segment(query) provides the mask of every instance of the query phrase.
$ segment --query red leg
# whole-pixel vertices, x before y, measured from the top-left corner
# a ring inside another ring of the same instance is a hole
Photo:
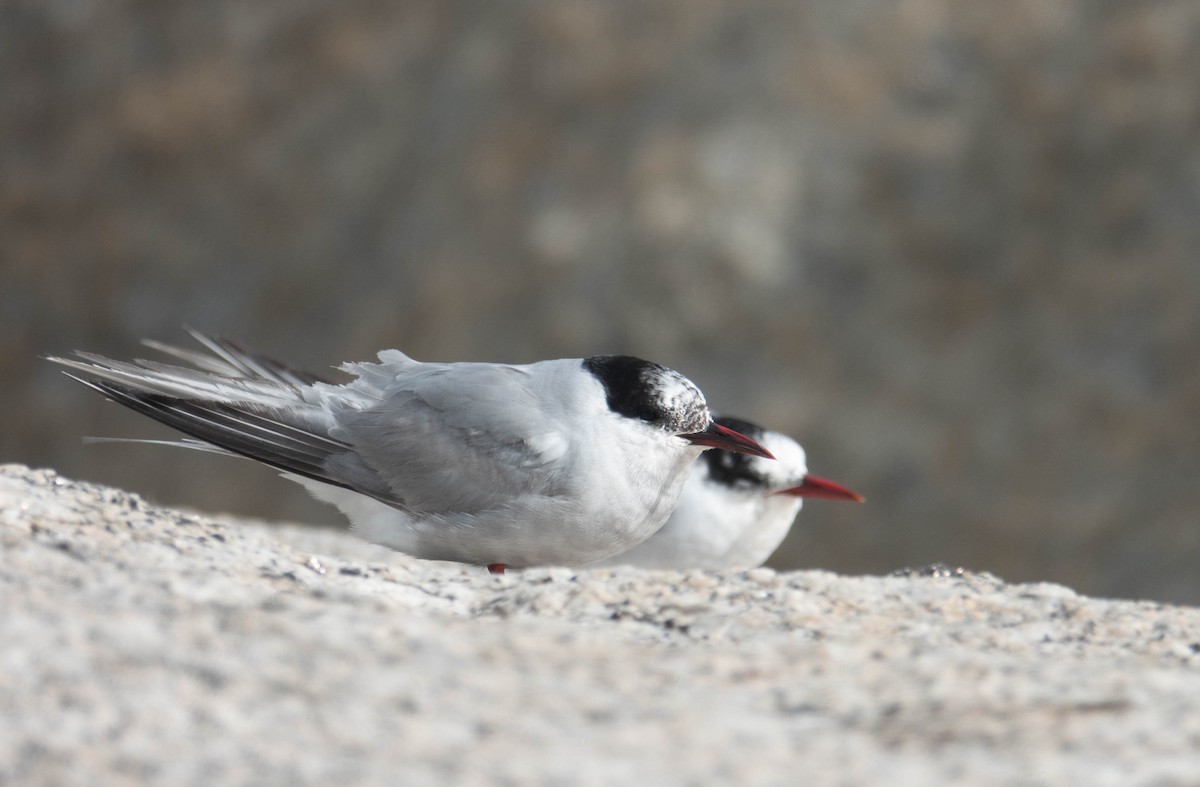
[[[506,568],[506,564],[502,563],[494,563],[488,565],[487,568],[490,574],[494,574],[501,575],[505,573]]]

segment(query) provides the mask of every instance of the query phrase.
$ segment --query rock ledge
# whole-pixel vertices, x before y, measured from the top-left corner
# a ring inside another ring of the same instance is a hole
[[[1200,610],[1166,605],[1085,598],[1054,584],[1008,585],[992,576],[936,571],[889,577],[843,577],[821,572],[776,573],[765,568],[741,573],[533,570],[497,578],[463,566],[414,560],[338,533],[212,517],[155,507],[132,494],[14,465],[0,466],[0,784],[119,783],[202,784],[501,783],[542,784],[795,784],[866,784],[1195,783],[1200,766]]]

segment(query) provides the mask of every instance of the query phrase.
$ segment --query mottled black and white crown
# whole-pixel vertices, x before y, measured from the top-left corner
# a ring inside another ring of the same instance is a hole
[[[583,365],[603,386],[610,411],[629,418],[641,420],[672,434],[700,433],[710,425],[711,417],[705,398],[697,386],[678,372],[658,364],[630,356],[608,355],[590,357],[583,360]]]

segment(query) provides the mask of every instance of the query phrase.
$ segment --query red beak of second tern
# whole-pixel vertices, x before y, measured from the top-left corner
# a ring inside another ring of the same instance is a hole
[[[806,475],[799,485],[781,490],[774,493],[802,497],[836,500],[847,500],[857,502],[864,502],[864,497],[835,482],[811,475]]]
[[[693,444],[722,449],[727,451],[771,459],[776,459],[767,449],[754,440],[738,432],[713,422],[707,429],[701,432],[680,435],[683,439],[687,440]]]

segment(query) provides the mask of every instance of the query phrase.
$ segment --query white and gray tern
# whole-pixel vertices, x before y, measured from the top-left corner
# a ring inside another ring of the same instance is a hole
[[[714,422],[700,390],[672,369],[625,355],[553,360],[524,365],[419,362],[396,350],[380,351],[377,363],[349,363],[339,367],[352,378],[342,384],[296,370],[224,340],[191,333],[208,351],[201,353],[158,344],[152,346],[190,364],[191,368],[148,360],[123,362],[80,351],[74,359],[49,359],[70,368],[69,375],[120,403],[191,436],[178,445],[251,458],[276,468],[346,514],[361,537],[412,555],[488,566],[492,571],[539,565],[580,565],[624,552],[657,531],[670,515],[695,459],[710,446],[770,459],[771,453],[754,440]]]
[[[625,565],[658,569],[746,569],[762,565],[785,539],[805,497],[862,502],[863,497],[837,483],[808,473],[805,450],[791,437],[735,417],[717,417],[717,423],[754,439],[772,452],[776,461],[714,449],[699,456],[674,511],[664,526],[644,541],[622,554],[602,562],[598,565]]]

